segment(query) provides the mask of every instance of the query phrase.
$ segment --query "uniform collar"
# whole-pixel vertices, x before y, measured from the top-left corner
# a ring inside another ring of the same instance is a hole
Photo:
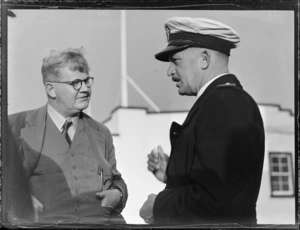
[[[206,96],[207,95],[215,89],[216,89],[218,85],[223,85],[227,83],[229,83],[233,84],[242,89],[242,87],[239,81],[234,74],[222,74],[222,76],[218,76],[215,78],[213,80],[210,84],[207,85],[205,90],[201,96],[201,97],[198,98],[190,110],[185,121],[184,121],[183,125],[186,125],[195,114],[201,104],[201,102]]]
[[[198,91],[197,95],[197,99],[202,95],[207,87],[215,80],[220,77],[229,74],[227,73],[223,73],[213,78],[209,81]]]

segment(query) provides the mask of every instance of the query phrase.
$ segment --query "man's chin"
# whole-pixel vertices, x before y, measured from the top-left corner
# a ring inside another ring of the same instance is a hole
[[[187,95],[187,93],[179,88],[178,90],[178,94],[182,96]]]
[[[88,102],[82,102],[78,104],[77,109],[81,111],[87,108],[88,108],[89,104]]]
[[[178,94],[182,96],[196,96],[194,94],[189,92],[183,91],[178,90]]]

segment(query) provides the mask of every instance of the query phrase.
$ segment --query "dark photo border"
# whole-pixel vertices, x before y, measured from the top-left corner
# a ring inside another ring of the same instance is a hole
[[[300,141],[299,136],[299,73],[300,75],[299,64],[300,53],[299,46],[299,11],[300,3],[296,0],[261,0],[257,1],[243,0],[228,0],[197,1],[171,0],[138,0],[128,1],[109,0],[97,1],[69,0],[65,1],[59,0],[22,0],[13,0],[9,1],[1,0],[1,76],[0,80],[1,122],[1,134],[0,138],[1,156],[0,160],[1,174],[1,224],[7,223],[7,216],[3,210],[7,210],[8,206],[8,195],[11,191],[11,186],[5,178],[10,177],[11,168],[12,161],[15,168],[19,163],[14,160],[14,156],[6,154],[10,140],[7,124],[8,121],[7,116],[7,55],[7,22],[8,17],[14,17],[14,13],[10,10],[19,9],[50,9],[54,10],[75,9],[85,10],[94,9],[114,9],[118,10],[123,9],[138,9],[157,10],[161,9],[168,10],[235,10],[279,10],[286,11],[284,10],[294,11],[295,37],[295,55],[294,59],[295,65],[294,89],[295,95],[294,94],[295,140],[295,160],[296,158],[294,167],[295,171],[295,189],[296,225],[277,225],[259,226],[256,228],[279,228],[298,229],[300,220],[299,201],[300,187],[298,182],[300,173],[299,146]],[[64,225],[59,227],[74,228],[109,228],[112,226],[76,225]],[[220,225],[212,226],[192,226],[181,226],[179,227],[200,228],[239,228],[239,226],[224,226]],[[111,227],[122,228],[149,228],[149,225],[136,225],[128,224],[124,226],[120,225]],[[174,226],[151,226],[151,228],[156,227],[161,228],[176,227]],[[21,180],[23,176],[21,170],[19,176],[16,180]],[[38,225],[32,227],[39,227]]]

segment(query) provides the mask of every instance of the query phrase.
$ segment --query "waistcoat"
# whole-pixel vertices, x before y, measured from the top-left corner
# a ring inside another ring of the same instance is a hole
[[[30,177],[30,183],[32,194],[44,205],[44,210],[41,216],[48,217],[52,217],[56,215],[60,218],[64,216],[73,217],[82,217],[100,215],[103,211],[100,206],[100,200],[96,198],[96,192],[102,191],[102,177],[100,171],[99,157],[92,151],[90,142],[83,121],[79,119],[75,135],[70,147],[64,137],[59,131],[50,117],[47,116],[45,135],[43,146],[40,158],[34,171]]]

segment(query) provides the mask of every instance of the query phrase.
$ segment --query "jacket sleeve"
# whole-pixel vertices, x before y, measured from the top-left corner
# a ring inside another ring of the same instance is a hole
[[[13,144],[16,151],[17,149],[18,158],[19,156],[24,171],[24,175],[25,175],[27,179],[30,175],[33,169],[33,165],[35,162],[32,164],[27,164],[25,157],[24,152],[20,145],[21,145],[21,138],[20,140],[21,132],[20,134],[21,129],[25,127],[25,122],[26,116],[32,111],[25,111],[23,112],[16,113],[14,114],[8,115],[8,127],[10,131],[13,138]],[[12,141],[11,139],[8,141]]]
[[[228,219],[228,217],[239,216],[242,208],[255,209],[255,205],[260,185],[260,181],[264,154],[264,134],[262,121],[257,106],[254,101],[247,96],[238,94],[227,90],[223,90],[217,94],[211,95],[209,99],[207,98],[197,113],[187,139],[188,147],[180,147],[180,154],[189,154],[183,151],[192,151],[193,160],[187,174],[188,182],[186,185],[168,188],[158,194],[154,206],[154,219],[156,223],[164,223],[185,220],[209,221],[219,219],[220,221]]]
[[[120,190],[122,194],[122,198],[120,203],[119,204],[115,209],[116,213],[121,213],[125,206],[127,201],[128,195],[127,185],[126,184],[122,178],[121,174],[117,169],[117,163],[115,153],[115,148],[114,148],[112,136],[108,128],[104,126],[106,131],[106,150],[107,156],[105,157],[109,160],[108,161],[112,168],[112,182],[110,186],[110,188],[114,188],[114,187]]]
[[[17,137],[12,133],[12,128],[16,129],[17,125],[15,119],[13,120],[9,115],[9,124],[6,129],[7,141],[6,145],[8,150],[3,152],[2,160],[7,167],[3,168],[2,174],[4,177],[5,183],[2,184],[3,194],[2,192],[3,211],[8,214],[4,216],[4,222],[8,221],[13,224],[18,224],[19,221],[26,221],[33,222],[33,208],[30,193],[29,183],[27,178],[23,167],[23,163],[18,150],[18,145],[16,141]]]

